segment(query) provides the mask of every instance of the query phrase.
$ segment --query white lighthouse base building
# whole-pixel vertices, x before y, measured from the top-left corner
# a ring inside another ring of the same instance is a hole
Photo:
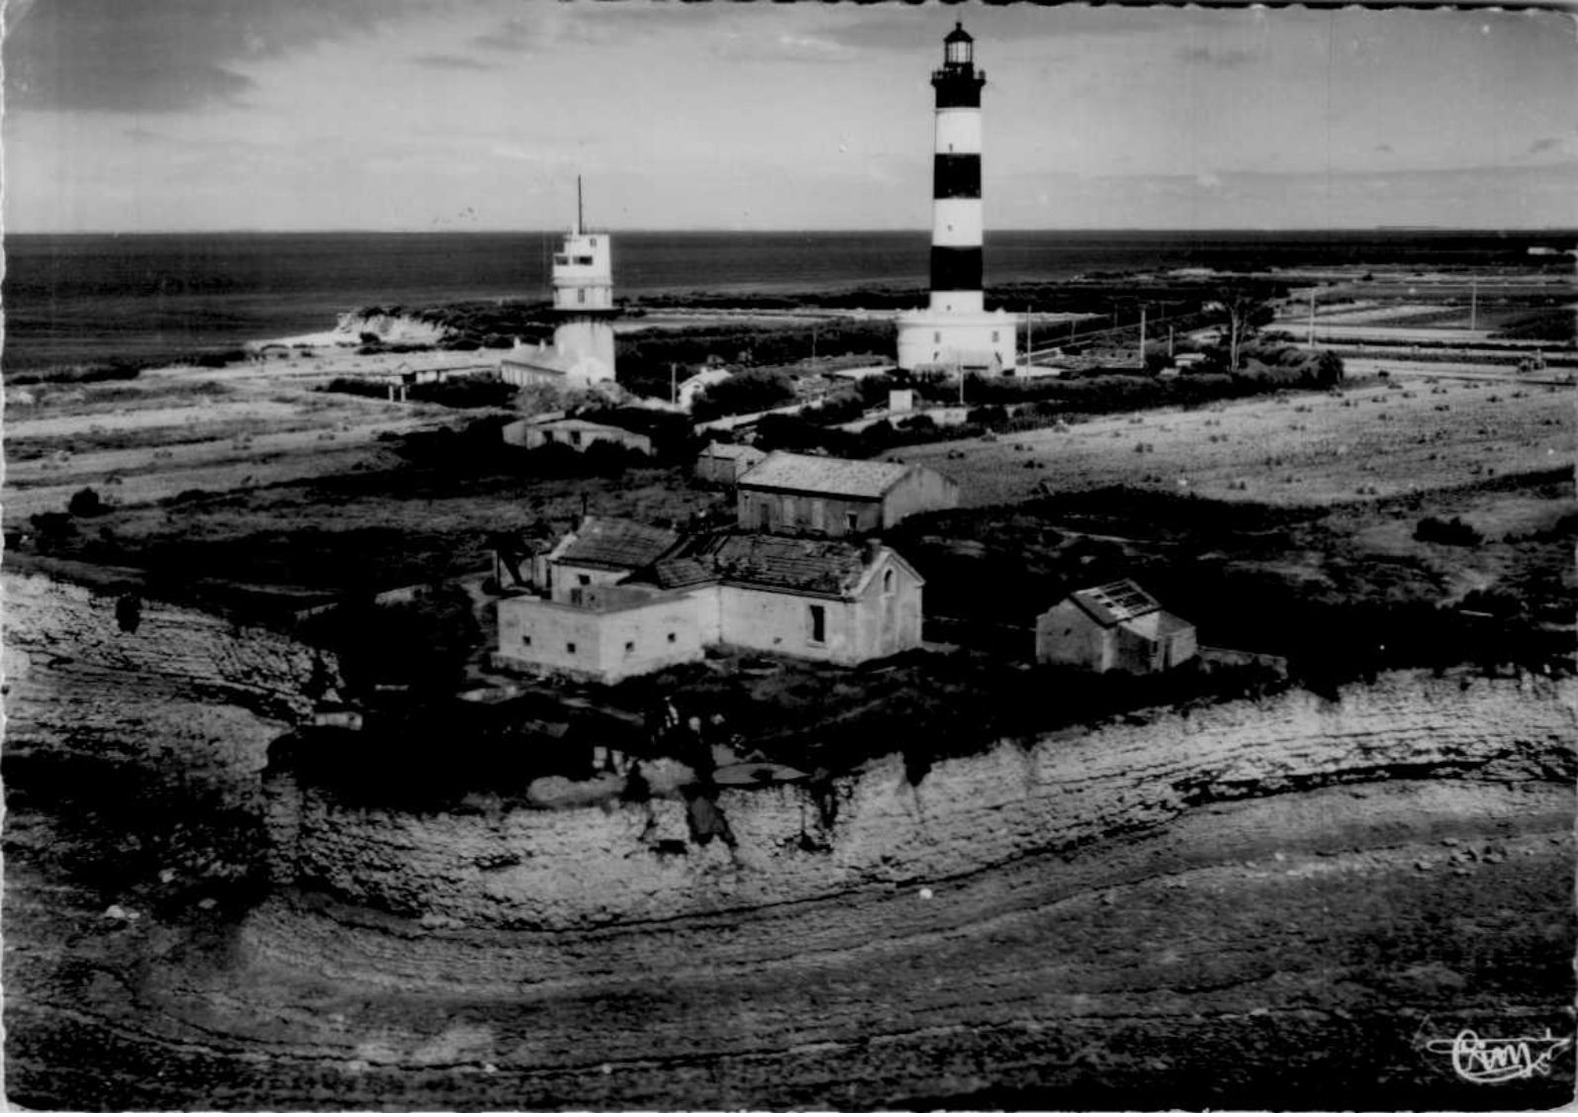
[[[897,320],[897,365],[907,372],[943,371],[993,376],[1012,373],[1016,365],[1018,316],[1001,310],[993,312],[980,311],[925,309],[902,313]]]
[[[553,345],[518,343],[500,362],[499,373],[502,380],[518,387],[548,384],[570,389],[580,389],[615,380],[615,358],[614,335],[611,323],[579,318],[557,326]]]

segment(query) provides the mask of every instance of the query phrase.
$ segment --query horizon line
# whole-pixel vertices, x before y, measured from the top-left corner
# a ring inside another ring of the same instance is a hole
[[[1049,226],[1004,228],[984,231],[988,237],[1028,233],[1167,233],[1196,235],[1218,233],[1267,233],[1334,234],[1379,232],[1464,233],[1535,235],[1578,235],[1578,226],[1501,226],[1410,224],[1383,224],[1321,227],[1307,226],[1223,226],[1201,227],[1161,226]],[[401,235],[419,236],[514,235],[563,236],[566,228],[529,229],[516,227],[457,229],[388,228],[239,228],[114,230],[108,229],[46,230],[6,230],[3,237],[70,236],[130,237],[146,236]],[[851,228],[831,227],[794,227],[736,228],[713,226],[653,227],[604,227],[597,230],[608,235],[640,234],[821,235],[905,234],[930,235],[930,226],[910,228],[874,227]]]

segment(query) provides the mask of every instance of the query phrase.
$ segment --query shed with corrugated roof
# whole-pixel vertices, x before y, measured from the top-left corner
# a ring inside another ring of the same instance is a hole
[[[1131,580],[1126,579],[1075,591],[1036,618],[1036,661],[1077,666],[1100,672],[1120,670],[1138,674],[1167,670],[1195,657],[1198,651],[1195,625],[1163,609],[1158,600]]]

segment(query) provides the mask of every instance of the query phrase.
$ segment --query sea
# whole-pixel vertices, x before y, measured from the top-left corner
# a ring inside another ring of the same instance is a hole
[[[4,317],[2,368],[8,371],[153,358],[234,347],[256,340],[332,329],[341,314],[364,306],[411,307],[476,300],[540,300],[548,298],[548,262],[559,233],[305,233],[8,235],[4,238],[5,270],[0,296]],[[1411,266],[1424,269],[1525,264],[1531,246],[1573,244],[1574,234],[1385,229],[1306,232],[991,232],[986,241],[987,285],[1068,280],[1080,275],[1193,267],[1225,269],[1354,264]],[[707,293],[774,294],[866,288],[924,289],[929,261],[929,232],[614,232],[615,292],[622,297]]]

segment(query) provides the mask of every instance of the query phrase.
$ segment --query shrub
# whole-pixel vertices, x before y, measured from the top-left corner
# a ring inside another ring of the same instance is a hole
[[[703,391],[695,400],[693,414],[697,420],[704,421],[726,415],[745,414],[771,409],[794,400],[795,394],[788,377],[780,372],[763,370],[737,373]]]
[[[1477,546],[1483,542],[1482,534],[1458,516],[1446,521],[1436,517],[1426,517],[1417,524],[1413,538],[1418,541],[1461,546]]]
[[[68,503],[67,510],[70,515],[78,517],[87,517],[96,516],[108,511],[97,492],[91,486],[79,490],[72,495]]]

